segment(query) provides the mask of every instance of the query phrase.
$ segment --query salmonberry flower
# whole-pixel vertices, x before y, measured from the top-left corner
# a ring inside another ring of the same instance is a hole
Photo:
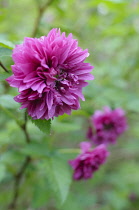
[[[109,154],[109,153],[105,145],[103,144],[98,146],[94,149],[92,151],[91,146],[92,145],[88,142],[81,142],[80,146],[82,151],[83,152],[74,159],[75,160],[70,160],[69,163],[72,167],[74,171],[73,178],[73,179],[77,180],[84,179],[88,179],[92,177],[94,172],[98,170],[100,166],[101,165],[105,163],[106,159]]]
[[[65,113],[70,114],[72,109],[76,110],[80,108],[79,98],[80,99],[84,100],[84,97],[82,93],[82,88],[89,84],[84,80],[91,80],[94,78],[90,73],[93,67],[88,63],[84,63],[85,59],[89,56],[88,50],[82,50],[78,45],[77,40],[73,39],[71,34],[67,37],[57,29],[52,29],[47,36],[43,36],[39,38],[25,38],[23,44],[17,45],[13,51],[12,57],[14,61],[14,65],[12,67],[13,75],[7,79],[11,87],[17,87],[20,94],[14,98],[16,102],[21,103],[21,109],[26,108],[30,116],[34,119],[47,119],[47,120],[56,116],[56,117]]]
[[[103,111],[97,110],[91,118],[91,122],[94,129],[92,132],[90,126],[87,133],[87,137],[91,140],[96,144],[109,143],[115,143],[117,138],[128,128],[127,123],[124,111],[120,108],[118,108],[114,110],[112,110],[108,107],[104,107],[104,109]]]

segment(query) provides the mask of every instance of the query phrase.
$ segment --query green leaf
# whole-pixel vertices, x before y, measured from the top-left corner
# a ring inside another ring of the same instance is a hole
[[[3,81],[10,76],[11,76],[12,71],[11,73],[3,72],[1,72],[0,75],[0,81]]]
[[[42,144],[41,142],[41,144],[36,142],[32,142],[32,143],[26,145],[25,147],[20,150],[20,152],[26,155],[28,155],[34,158],[43,158],[50,157],[52,155],[50,151],[48,151],[48,149],[47,144]]]
[[[49,185],[48,181],[44,175],[43,177],[41,173],[40,172],[40,171],[36,171],[39,173],[34,173],[37,174],[34,185],[32,186],[33,190],[32,203],[32,208],[35,209],[42,209],[42,207],[47,205],[47,204],[50,200],[51,193],[51,189]],[[39,176],[39,180],[38,178]]]
[[[5,48],[12,49],[16,46],[11,42],[6,40],[2,40],[2,42],[0,39],[0,46]]]
[[[57,159],[52,158],[51,160],[52,164],[52,168],[56,182],[57,182],[58,188],[59,189],[62,203],[64,202],[68,194],[70,185],[71,183],[71,176],[67,163],[63,162],[63,160]]]
[[[57,198],[59,199],[61,204],[63,204],[67,197],[69,190],[69,189],[71,182],[71,176],[67,162],[60,158],[50,158],[46,165],[47,177],[52,189],[55,193]]]
[[[1,47],[0,48],[0,57],[7,56],[11,56],[12,52],[12,50],[7,48]]]
[[[28,116],[29,118],[32,122],[33,123],[43,132],[49,134],[50,134],[51,126],[51,119],[48,120],[42,119],[33,120],[30,116]]]
[[[16,109],[19,108],[19,104],[18,103],[14,101],[13,96],[6,94],[8,95],[1,95],[0,98],[0,105],[1,105],[6,108]]]

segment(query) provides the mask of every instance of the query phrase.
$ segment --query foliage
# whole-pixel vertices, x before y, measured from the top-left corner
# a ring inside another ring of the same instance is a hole
[[[31,119],[32,123],[34,123],[42,132],[46,133],[50,133],[51,125],[51,120],[44,120],[46,119],[42,120],[41,119],[33,120],[30,116],[29,119]]]
[[[94,209],[99,210],[123,210],[138,209],[139,205],[139,191],[138,186],[139,168],[138,164],[139,156],[138,152],[139,144],[138,113],[139,115],[139,91],[138,87],[139,69],[139,62],[138,58],[139,50],[138,46],[139,40],[139,3],[135,0],[131,1],[117,0],[89,0],[85,1],[79,0],[69,0],[65,1],[59,0],[53,0],[41,14],[39,8],[46,4],[47,0],[11,0],[0,0],[0,60],[9,72],[5,72],[0,65],[0,166],[0,203],[1,209],[7,209],[13,198],[13,192],[14,178],[27,156],[31,156],[32,159],[25,171],[21,181],[19,195],[17,205],[17,210],[27,209],[40,210],[52,209],[63,210],[90,210]],[[88,48],[90,54],[88,61],[95,67],[93,71],[95,78],[84,90],[86,101],[81,103],[81,110],[73,111],[70,116],[64,115],[54,119],[50,131],[50,121],[41,122],[37,119],[33,123],[29,119],[27,124],[24,115],[24,111],[19,109],[19,105],[12,99],[18,92],[13,88],[9,87],[5,79],[11,75],[11,66],[13,62],[11,58],[12,50],[16,44],[21,43],[24,37],[35,35],[37,37],[47,34],[50,29],[55,27],[59,28],[67,33],[73,33],[74,37],[78,39],[79,43],[82,48]],[[72,173],[69,168],[67,161],[75,157],[75,153],[65,153],[66,148],[77,148],[80,142],[86,140],[86,133],[88,126],[88,117],[93,114],[96,109],[102,109],[103,106],[109,106],[113,108],[121,107],[126,111],[129,127],[128,131],[119,139],[117,144],[109,148],[111,154],[107,163],[95,174],[93,178],[85,182],[81,181],[71,183]],[[29,134],[29,143],[26,142],[26,130]],[[33,28],[37,28],[36,35]],[[40,132],[40,128],[46,133]],[[58,149],[63,147],[63,151]]]

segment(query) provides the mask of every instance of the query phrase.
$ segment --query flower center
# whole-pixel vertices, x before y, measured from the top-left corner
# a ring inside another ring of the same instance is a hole
[[[105,130],[109,130],[113,128],[114,127],[112,123],[106,124],[105,122],[103,125]]]

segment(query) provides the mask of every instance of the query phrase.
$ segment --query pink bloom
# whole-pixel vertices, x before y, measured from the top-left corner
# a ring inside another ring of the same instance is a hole
[[[72,167],[74,171],[73,178],[73,179],[77,180],[84,179],[88,179],[92,177],[94,172],[98,170],[100,166],[101,165],[105,163],[106,159],[109,154],[109,153],[107,150],[106,146],[102,144],[102,145],[97,146],[95,149],[91,150],[91,144],[88,142],[82,142],[80,145],[82,152],[81,154],[77,156],[74,160],[70,160],[69,163]]]
[[[120,108],[118,108],[114,110],[112,110],[108,107],[104,107],[104,111],[97,110],[91,118],[91,121],[93,125],[95,131],[94,135],[93,133],[89,135],[88,134],[88,138],[92,140],[95,144],[110,143],[115,143],[117,138],[127,129],[127,124],[125,115],[124,111]]]
[[[52,29],[47,36],[45,36],[38,38],[25,38],[23,44],[17,45],[13,52],[12,57],[14,61],[14,65],[12,67],[13,75],[7,79],[11,87],[17,87],[20,94],[13,99],[19,103],[21,103],[21,109],[27,108],[28,114],[34,119],[47,119],[47,120],[56,116],[56,117],[65,113],[70,114],[72,109],[76,110],[80,108],[79,98],[85,100],[81,89],[89,84],[84,80],[91,80],[94,78],[90,73],[93,67],[88,63],[84,63],[85,59],[89,56],[88,50],[82,50],[78,45],[77,40],[73,39],[71,34],[67,37],[57,29]]]

